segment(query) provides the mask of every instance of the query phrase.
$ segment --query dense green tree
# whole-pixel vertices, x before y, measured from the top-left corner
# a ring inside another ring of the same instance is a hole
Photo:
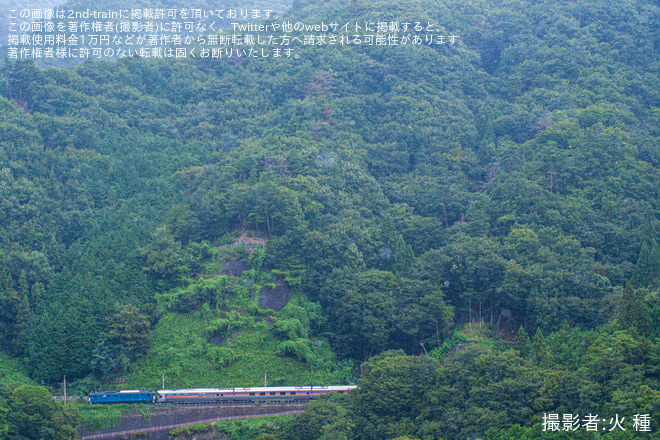
[[[660,275],[660,250],[656,242],[652,241],[651,247],[645,241],[642,245],[636,265],[631,278],[631,283],[635,288],[646,287],[656,283]]]
[[[9,427],[9,422],[8,418],[9,414],[9,410],[8,406],[9,404],[8,400],[5,395],[7,390],[3,390],[3,395],[0,399],[0,434],[4,439],[8,436],[10,425]]]
[[[321,439],[328,440],[332,439],[339,440],[353,438],[354,423],[351,416],[351,408],[350,404],[345,396],[330,393],[309,404],[301,415],[295,418],[285,429],[285,438],[293,440],[304,440],[308,439],[313,440]]]
[[[10,399],[9,427],[9,439],[28,439],[41,440],[45,439],[64,440],[73,440],[79,438],[77,428],[79,417],[75,409],[64,407],[57,403],[44,387],[40,387],[29,385],[22,385],[12,391]]]
[[[133,358],[143,353],[148,346],[149,330],[151,326],[148,316],[140,312],[136,306],[127,304],[118,307],[116,312],[111,319],[109,335],[109,340],[121,348],[129,358]]]
[[[438,365],[433,359],[424,356],[414,357],[405,356],[403,352],[389,351],[371,359],[364,367],[359,390],[355,397],[357,408],[360,414],[360,421],[357,426],[357,437],[367,439],[388,438],[414,433],[414,421],[421,408],[421,395],[433,378],[434,372]]]
[[[645,336],[650,336],[652,329],[652,321],[649,313],[649,309],[642,296],[641,291],[634,289],[630,283],[626,283],[625,287],[622,292],[619,307],[617,321],[620,329],[625,330],[630,329],[634,327],[639,333]]]
[[[371,355],[388,348],[390,338],[394,330],[393,326],[395,308],[394,293],[398,284],[394,275],[388,272],[371,271],[359,275],[353,288],[347,291],[341,298],[336,310],[337,316],[335,324],[338,344],[343,347],[345,352],[359,358],[367,358]]]
[[[644,360],[647,354],[645,351],[646,343],[635,338],[631,332],[623,331],[617,331],[611,334],[603,333],[598,338],[589,348],[584,359],[584,364],[589,370],[592,380],[602,383],[606,380],[612,379],[628,366],[641,364]]]
[[[546,345],[544,336],[541,329],[538,327],[534,336],[531,344],[530,355],[530,359],[536,364],[540,366],[548,366],[551,360],[551,355]]]
[[[522,324],[516,333],[514,343],[514,348],[520,352],[521,356],[526,357],[529,355],[532,348],[532,344],[527,333]]]
[[[541,376],[514,350],[499,352],[478,344],[473,345],[455,354],[435,374],[433,384],[426,390],[422,413],[425,422],[420,431],[438,436],[443,435],[452,438],[462,438],[474,435],[482,435],[488,428],[496,426],[509,426],[515,423],[522,423],[535,413],[534,403],[542,384]]]
[[[394,256],[394,263],[393,268],[396,274],[401,274],[408,270],[411,266],[414,260],[414,254],[411,245],[406,244],[402,236],[400,234],[399,236],[393,250]]]
[[[21,333],[25,330],[31,315],[30,305],[27,294],[29,291],[26,278],[25,271],[22,270],[17,291],[10,287],[4,291],[0,291],[0,307],[3,315],[2,322],[2,331],[3,335],[2,340],[3,345],[19,355],[22,351],[24,342],[21,337]]]
[[[148,266],[146,269],[168,279],[179,276],[180,269],[177,267],[176,254],[181,248],[181,244],[174,239],[174,237],[166,227],[159,227],[153,234],[153,239],[149,245],[140,251],[145,256]]]

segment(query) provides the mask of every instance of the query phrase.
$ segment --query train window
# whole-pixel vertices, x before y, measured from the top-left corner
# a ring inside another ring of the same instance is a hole
[[[270,392],[270,396],[271,395],[273,396],[277,394],[274,392]]]
[[[260,394],[261,396],[265,396],[265,392],[261,392]]]
[[[286,392],[280,392],[280,396],[281,394],[282,396],[286,395]]]
[[[296,392],[291,392],[290,395],[296,395]]]
[[[254,392],[250,392],[249,394],[250,396],[254,396],[256,394]]]

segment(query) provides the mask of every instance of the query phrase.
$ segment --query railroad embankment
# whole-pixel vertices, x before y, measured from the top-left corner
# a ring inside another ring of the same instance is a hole
[[[304,410],[305,403],[289,404],[276,404],[266,403],[258,405],[206,406],[187,406],[183,407],[165,406],[156,406],[146,415],[136,410],[124,411],[120,424],[115,428],[96,431],[90,431],[85,426],[81,427],[80,434],[83,440],[106,439],[133,439],[168,440],[170,430],[190,424],[209,422],[229,418],[242,418],[261,417],[272,415],[289,414]]]

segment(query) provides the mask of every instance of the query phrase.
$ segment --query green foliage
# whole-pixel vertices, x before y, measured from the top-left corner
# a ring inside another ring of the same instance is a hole
[[[260,272],[263,268],[263,264],[266,257],[266,253],[264,249],[258,246],[250,255],[248,262],[253,270]]]
[[[210,431],[214,431],[214,424],[209,423],[207,424],[200,424],[187,426],[173,429],[169,433],[169,438],[175,440],[180,438],[184,439],[191,435],[205,433]]]
[[[393,266],[395,273],[402,273],[408,269],[409,269],[414,260],[414,254],[411,245],[407,245],[404,240],[402,236],[399,236],[393,250],[394,252],[394,260],[395,262]]]
[[[287,428],[296,416],[290,415],[272,417],[256,418],[244,420],[238,420],[226,422],[217,422],[215,425],[218,432],[224,433],[231,438],[250,440],[255,440],[262,436],[267,435],[273,436],[277,439],[284,438],[284,434],[287,432]],[[259,440],[265,440],[269,437],[263,437]]]
[[[631,279],[631,284],[636,288],[645,287],[653,285],[657,286],[660,281],[660,249],[654,239],[650,246],[645,242],[643,243]]]
[[[598,338],[589,348],[587,352],[584,364],[589,370],[590,374],[596,381],[601,382],[604,380],[611,379],[627,365],[632,365],[641,364],[646,356],[645,347],[645,341],[640,341],[628,332],[622,331],[618,331],[611,334],[601,334]]]
[[[531,342],[527,333],[522,325],[521,325],[515,336],[514,345],[514,349],[518,350],[523,357],[527,357],[530,353],[532,346]]]
[[[630,283],[626,283],[622,293],[619,305],[619,312],[617,322],[620,328],[624,330],[635,328],[641,334],[645,336],[650,336],[652,329],[652,322],[648,307],[644,301],[641,291],[633,289]]]
[[[148,317],[144,314],[139,313],[139,310],[135,306],[129,305],[122,305],[112,318],[109,335],[111,341],[120,346],[131,356],[139,355],[148,347],[148,335],[151,324]]]
[[[402,352],[389,351],[373,358],[365,365],[360,384],[360,388],[355,397],[357,408],[364,422],[357,426],[358,437],[365,439],[389,438],[412,433],[410,429],[414,427],[410,422],[416,418],[422,408],[421,397],[424,391],[432,382],[435,370],[438,366],[436,361],[428,357],[408,357]]]
[[[288,320],[284,319],[285,320],[279,320],[275,323],[273,327],[273,331],[281,337],[291,340],[301,338],[307,338],[307,332],[305,327],[301,323],[298,319],[292,319]]]
[[[436,373],[436,379],[426,396],[427,402],[424,407],[429,430],[433,426],[441,432],[447,433],[454,432],[456,436],[482,435],[490,427],[504,424],[522,423],[530,418],[535,412],[533,408],[534,400],[541,385],[541,377],[519,356],[517,351],[498,352],[481,344],[475,344],[454,355],[448,363]],[[438,402],[439,407],[429,406],[432,402]],[[499,421],[495,420],[496,414],[500,414]],[[477,382],[472,378],[480,378]]]
[[[549,364],[551,356],[550,352],[549,352],[541,329],[538,327],[534,336],[532,344],[531,343],[530,357],[533,362],[540,366],[544,366]]]
[[[186,287],[176,288],[166,294],[159,296],[169,309],[178,312],[186,312],[199,309],[204,303],[213,304],[217,311],[224,308],[230,294],[230,287],[231,279],[223,275],[219,275],[212,278],[202,278],[197,281],[199,282],[191,283]]]
[[[453,317],[453,309],[445,303],[443,293],[430,283],[397,277],[390,272],[373,270],[357,273],[339,270],[333,273],[331,278],[326,282],[321,303],[330,311],[329,327],[333,330],[335,343],[339,353],[356,358],[365,358],[372,354],[390,348],[406,346],[412,341],[423,341],[428,338],[438,345],[440,331],[444,331]]]
[[[348,396],[331,393],[320,397],[319,399],[311,403],[306,407],[304,412],[293,419],[285,428],[283,438],[289,440],[344,439],[352,438],[352,433],[355,427],[350,416],[350,410],[346,400]]]
[[[274,328],[270,330],[264,319],[238,313],[227,313],[225,318],[218,318],[212,313],[207,317],[201,311],[185,314],[170,313],[160,320],[153,331],[149,349],[144,357],[129,368],[129,386],[148,389],[160,388],[161,373],[165,372],[166,386],[175,388],[210,387],[262,386],[266,370],[269,384],[282,385],[298,384],[303,385],[313,384],[328,385],[346,382],[351,375],[351,365],[339,365],[328,344],[322,340],[297,339],[281,341]]]
[[[91,405],[84,403],[82,403],[76,406],[81,417],[80,424],[87,427],[91,431],[118,428],[122,420],[122,413],[130,411],[135,406],[126,404],[108,405]]]
[[[0,386],[12,389],[20,385],[33,384],[33,383],[27,374],[27,369],[17,360],[11,358],[4,353],[0,353]]]
[[[14,388],[9,399],[9,413],[8,417],[10,438],[42,440],[46,438],[60,440],[78,439],[77,427],[79,420],[79,415],[73,407],[63,407],[55,401],[45,388],[31,385],[25,385]]]

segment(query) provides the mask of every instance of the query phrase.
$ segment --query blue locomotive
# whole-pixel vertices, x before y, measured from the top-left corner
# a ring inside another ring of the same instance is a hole
[[[108,391],[90,392],[89,394],[90,404],[107,404],[130,403],[154,403],[156,394],[154,391],[132,390],[125,390],[123,391]]]

